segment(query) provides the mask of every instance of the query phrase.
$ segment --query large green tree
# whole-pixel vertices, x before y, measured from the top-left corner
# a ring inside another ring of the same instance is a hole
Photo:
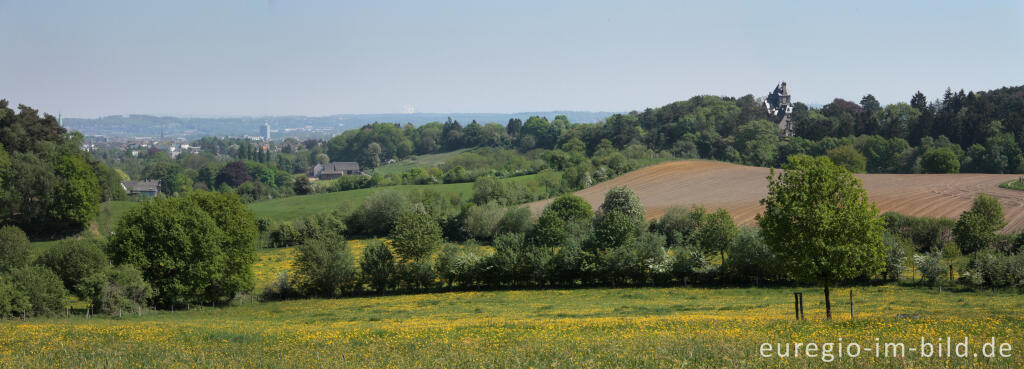
[[[986,194],[978,194],[975,198],[971,209],[964,212],[953,228],[953,235],[962,252],[971,253],[985,248],[992,244],[996,237],[995,232],[1003,228],[1006,224],[1001,204],[996,198]]]
[[[884,222],[857,178],[825,157],[814,158],[803,155],[791,156],[783,174],[776,176],[773,170],[769,177],[768,196],[760,202],[765,206],[765,212],[756,217],[765,241],[793,276],[803,281],[817,283],[824,287],[827,318],[831,318],[830,286],[839,281],[873,273],[882,268],[884,256],[882,238]]]
[[[154,290],[154,302],[160,306],[182,305],[188,303],[207,303],[228,301],[241,289],[251,285],[252,246],[247,244],[251,238],[240,233],[247,232],[253,221],[245,219],[244,213],[235,220],[233,215],[222,214],[237,211],[230,206],[235,200],[213,200],[190,197],[159,198],[129,210],[119,221],[115,233],[108,242],[108,253],[115,264],[132,264],[141,271]],[[211,205],[228,207],[211,215],[203,207]],[[229,251],[240,255],[228,255]],[[216,193],[209,196],[224,196]]]
[[[442,233],[438,223],[425,212],[415,209],[401,214],[398,218],[394,229],[391,235],[395,252],[403,262],[419,261],[431,255],[440,245],[442,241]]]

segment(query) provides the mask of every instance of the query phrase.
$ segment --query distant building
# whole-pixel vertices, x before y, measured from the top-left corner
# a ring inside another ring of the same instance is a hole
[[[260,134],[265,141],[269,141],[271,140],[270,133],[270,128],[269,123],[265,122],[263,126],[261,128],[261,132]]]
[[[160,180],[147,180],[145,181],[129,181],[121,182],[122,188],[126,191],[129,196],[156,197],[160,192]]]
[[[773,92],[765,99],[764,104],[769,114],[774,117],[779,129],[782,133],[782,137],[792,137],[794,133],[793,129],[792,114],[793,106],[786,82],[779,83]]]
[[[313,167],[313,177],[320,179],[332,179],[347,175],[356,175],[361,174],[358,162],[330,162],[332,163],[318,164]]]

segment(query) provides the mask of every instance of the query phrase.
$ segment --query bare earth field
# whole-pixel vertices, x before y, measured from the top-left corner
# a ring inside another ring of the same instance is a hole
[[[738,224],[754,224],[754,216],[764,209],[758,202],[767,195],[768,168],[754,167],[718,162],[694,160],[665,163],[637,170],[577,192],[596,209],[603,200],[604,194],[613,187],[626,186],[635,191],[647,210],[647,219],[661,217],[669,207],[701,205],[712,211],[721,208],[728,210]],[[970,208],[974,196],[980,192],[992,195],[1001,201],[1008,224],[1003,232],[1016,232],[1024,229],[1024,192],[1001,188],[998,184],[1020,177],[1012,174],[858,174],[871,199],[882,212],[891,211],[907,215],[956,218],[964,211]],[[551,200],[545,200],[528,204],[535,214],[540,212]]]

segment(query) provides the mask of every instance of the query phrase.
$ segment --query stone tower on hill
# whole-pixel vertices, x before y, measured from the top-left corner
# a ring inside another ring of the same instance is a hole
[[[793,137],[793,129],[792,114],[793,106],[786,82],[779,83],[772,93],[765,99],[764,104],[768,112],[776,121],[783,137]]]

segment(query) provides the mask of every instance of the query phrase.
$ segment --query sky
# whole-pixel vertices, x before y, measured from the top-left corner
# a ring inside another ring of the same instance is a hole
[[[779,81],[787,81],[795,100],[820,105],[837,97],[856,101],[870,92],[884,104],[907,101],[918,89],[934,100],[948,87],[981,90],[1024,84],[1024,2],[1018,1],[366,1],[190,1],[101,1],[0,0],[0,97],[53,114],[85,118],[122,114],[194,116],[328,115],[337,114],[421,112],[630,111],[659,106],[696,95],[766,96]]]

